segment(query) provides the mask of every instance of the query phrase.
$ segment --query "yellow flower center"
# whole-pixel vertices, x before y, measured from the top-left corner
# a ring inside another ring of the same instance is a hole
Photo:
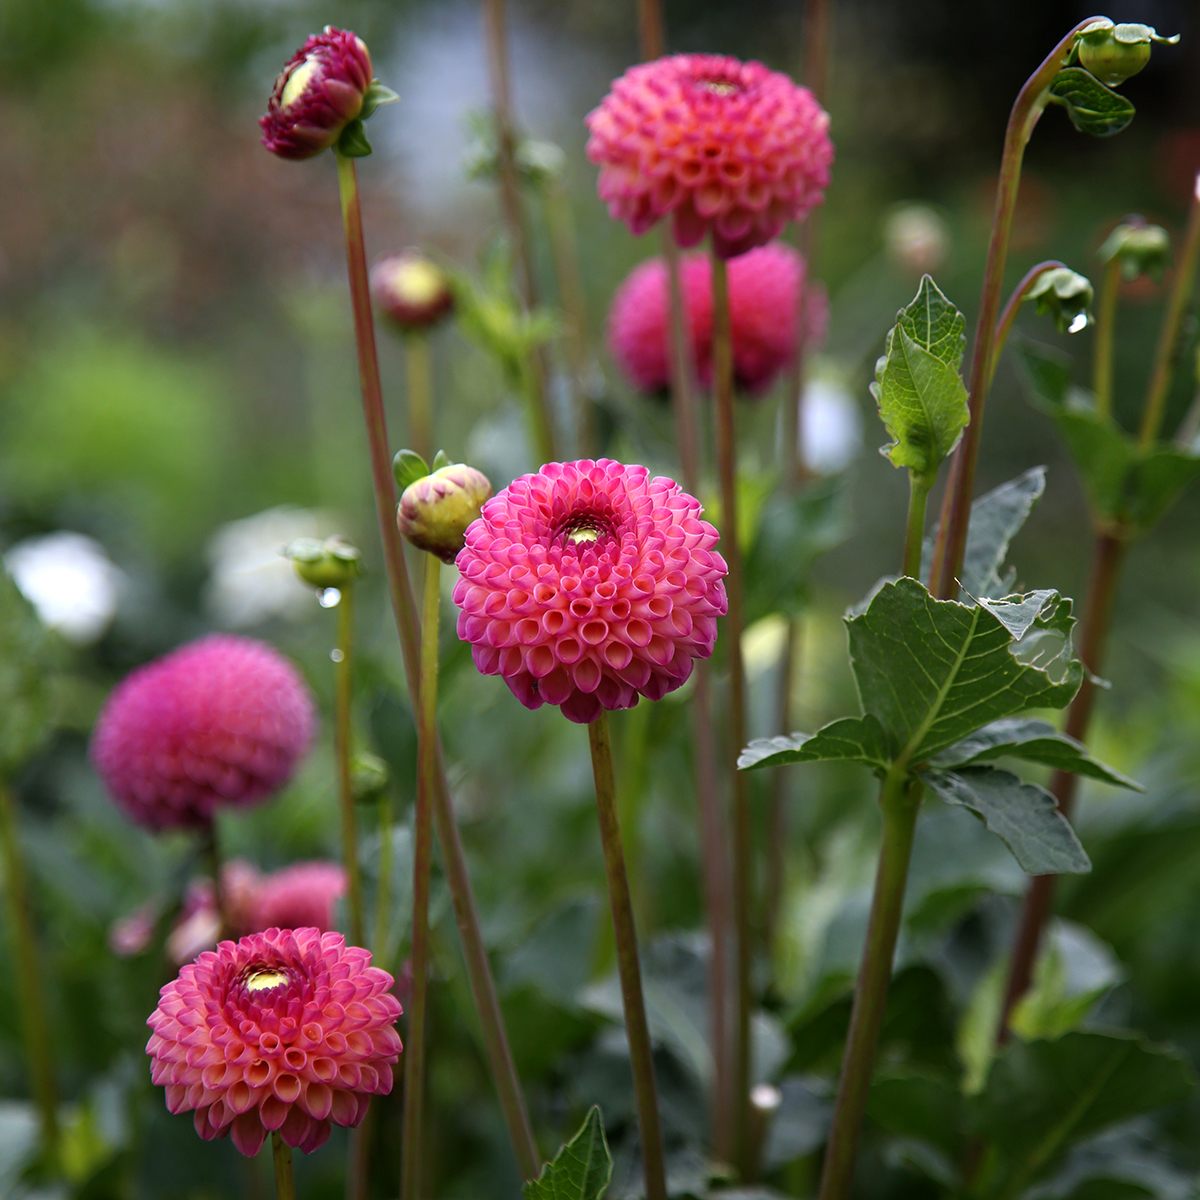
[[[288,976],[284,971],[274,968],[263,967],[252,971],[245,981],[246,990],[252,994],[272,989],[287,984]]]
[[[282,108],[288,108],[300,98],[313,78],[320,71],[320,63],[311,56],[293,70],[287,79],[280,98],[280,104]]]

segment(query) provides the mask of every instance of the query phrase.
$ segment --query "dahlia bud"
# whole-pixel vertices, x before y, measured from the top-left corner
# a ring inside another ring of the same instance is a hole
[[[466,530],[479,516],[484,502],[493,494],[490,482],[480,471],[461,463],[442,467],[408,485],[401,496],[397,518],[401,534],[414,545],[436,555],[444,562],[452,562],[464,545]]]
[[[1123,277],[1130,282],[1142,275],[1148,275],[1159,283],[1170,259],[1170,238],[1166,230],[1159,226],[1146,224],[1140,216],[1133,216],[1115,228],[1098,251],[1099,258],[1106,263],[1118,258]]]
[[[455,300],[449,277],[439,266],[416,251],[410,249],[401,254],[387,258],[376,264],[371,273],[371,289],[375,303],[401,332],[421,331],[431,327],[452,311]]]
[[[360,751],[353,756],[351,764],[351,789],[355,800],[362,802],[375,801],[386,789],[390,780],[390,773],[386,762],[377,756],[365,751]]]
[[[1080,64],[1105,85],[1115,87],[1142,70],[1150,60],[1152,43],[1175,45],[1179,40],[1179,34],[1169,38],[1160,36],[1153,27],[1141,24],[1115,24],[1106,17],[1092,23],[1081,32],[1077,46]]]
[[[343,538],[336,535],[321,541],[311,538],[296,539],[283,549],[284,556],[292,561],[296,573],[302,581],[318,589],[336,588],[341,589],[354,582],[362,572],[359,550]]]
[[[373,80],[371,58],[365,43],[354,33],[326,26],[320,35],[311,35],[277,76],[266,114],[259,119],[263,145],[282,158],[297,160],[308,159],[335,145],[344,154],[356,158],[372,153],[361,124],[381,104],[398,98],[391,90]]]
[[[1050,314],[1060,332],[1079,332],[1092,322],[1093,286],[1087,278],[1065,267],[1058,267],[1044,272],[1037,280],[1026,295],[1025,300],[1034,300],[1039,314]]]

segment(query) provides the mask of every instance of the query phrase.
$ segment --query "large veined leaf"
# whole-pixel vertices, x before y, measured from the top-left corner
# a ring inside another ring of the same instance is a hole
[[[544,1166],[539,1177],[524,1184],[522,1189],[525,1200],[599,1200],[607,1190],[612,1174],[613,1165],[605,1135],[600,1107],[595,1105],[589,1111],[582,1126],[572,1139],[563,1145],[553,1159]]]
[[[816,761],[851,761],[885,772],[891,760],[888,741],[882,727],[874,716],[869,715],[859,718],[843,718],[828,724],[815,734],[794,734],[754,740],[742,752],[737,763],[740,769]]]
[[[1067,67],[1059,72],[1050,86],[1050,100],[1066,108],[1069,117],[1077,130],[1098,137],[1112,136],[1124,130],[1132,121],[1136,111],[1132,103],[1125,97],[1102,83],[1082,67]]]
[[[968,396],[959,371],[962,354],[965,319],[943,295],[929,276],[923,277],[916,298],[898,314],[897,322],[888,336],[884,355],[876,365],[877,380],[870,386],[882,419],[893,441],[881,451],[898,467],[905,468],[928,479],[956,445],[969,419]]]

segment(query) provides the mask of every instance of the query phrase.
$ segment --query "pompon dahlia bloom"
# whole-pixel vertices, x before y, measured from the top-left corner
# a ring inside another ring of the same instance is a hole
[[[695,246],[711,230],[716,253],[729,259],[775,238],[789,220],[800,220],[823,199],[834,151],[828,133],[829,118],[809,90],[761,64],[718,55],[681,54],[632,67],[612,85],[612,90],[586,120],[590,135],[586,152],[601,167],[597,189],[613,218],[624,221],[635,235],[643,233],[668,213],[672,215],[674,235],[680,246]]]
[[[153,1032],[146,1049],[152,1060],[151,1081],[166,1088],[167,1108],[174,1114],[192,1110],[197,1133],[206,1141],[230,1135],[239,1152],[251,1157],[258,1152],[268,1132],[278,1130],[285,1144],[309,1154],[327,1140],[332,1125],[357,1126],[365,1116],[371,1095],[387,1095],[393,1087],[392,1067],[403,1048],[394,1024],[401,1012],[390,973],[371,966],[369,951],[346,945],[342,935],[304,928],[292,931],[273,929],[207,950],[161,990],[158,1006],[147,1022]]]
[[[259,119],[263,145],[282,158],[297,160],[311,158],[332,146],[348,123],[359,116],[374,74],[367,45],[355,33],[326,26],[321,34],[309,36],[302,47],[293,55],[275,81],[267,113]]]
[[[784,243],[769,243],[731,261],[727,269],[735,380],[741,390],[750,394],[763,392],[795,357],[799,335],[799,302],[805,298],[805,335],[808,345],[821,341],[827,327],[827,302],[820,286],[805,289],[806,266],[802,255]],[[670,380],[670,311],[668,275],[665,260],[658,257],[638,265],[615,292],[608,316],[608,343],[615,360],[635,387],[651,393],[667,388]],[[706,387],[711,384],[713,311],[710,259],[697,253],[682,258],[680,276],[694,365],[699,382]]]
[[[116,801],[134,820],[153,829],[207,825],[218,806],[254,804],[282,786],[311,742],[316,719],[309,691],[294,666],[261,641],[217,633],[184,646],[128,675],[111,693],[95,726],[90,749],[92,761]]]
[[[500,674],[518,699],[530,709],[553,703],[572,721],[588,723],[602,710],[634,707],[640,695],[655,701],[687,681],[695,658],[710,656],[716,637],[716,618],[726,613],[725,562],[715,548],[718,530],[700,518],[701,504],[667,477],[650,477],[648,469],[607,460],[547,464],[537,473],[518,478],[483,506],[481,517],[471,525],[456,561],[460,574],[452,596],[459,608],[458,637],[471,643],[474,662],[483,674]]]
[[[248,922],[250,930],[259,931],[274,927],[291,928],[311,926],[325,932],[333,927],[336,902],[347,890],[346,873],[341,865],[326,860],[298,863],[262,877],[252,895],[248,907]]]

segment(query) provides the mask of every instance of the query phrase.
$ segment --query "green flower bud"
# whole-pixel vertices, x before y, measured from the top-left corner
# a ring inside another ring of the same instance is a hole
[[[1161,281],[1170,258],[1170,237],[1166,230],[1156,225],[1149,225],[1139,216],[1133,216],[1115,228],[1098,251],[1099,258],[1106,263],[1119,258],[1122,276],[1130,282],[1142,275],[1148,275],[1157,282]]]
[[[351,790],[356,801],[365,802],[376,800],[388,785],[390,774],[386,762],[377,756],[366,751],[360,751],[353,756],[351,764]]]
[[[1060,332],[1076,333],[1092,323],[1091,307],[1093,298],[1093,286],[1087,278],[1065,267],[1058,267],[1044,272],[1037,280],[1026,295],[1025,300],[1035,300],[1038,314],[1050,314]]]
[[[362,571],[359,551],[342,537],[336,535],[321,541],[311,538],[296,539],[284,549],[285,556],[291,560],[297,574],[302,581],[318,589],[343,588],[358,578]]]
[[[408,485],[401,496],[397,517],[400,533],[412,544],[437,556],[445,562],[452,562],[464,545],[467,527],[479,516],[483,503],[493,494],[490,482],[482,473],[462,463],[442,467]]]
[[[1178,35],[1169,38],[1160,36],[1153,27],[1140,24],[1114,24],[1110,19],[1105,18],[1094,22],[1081,32],[1077,45],[1079,63],[1105,85],[1115,87],[1142,70],[1149,61],[1153,43],[1174,44],[1180,40]]]

